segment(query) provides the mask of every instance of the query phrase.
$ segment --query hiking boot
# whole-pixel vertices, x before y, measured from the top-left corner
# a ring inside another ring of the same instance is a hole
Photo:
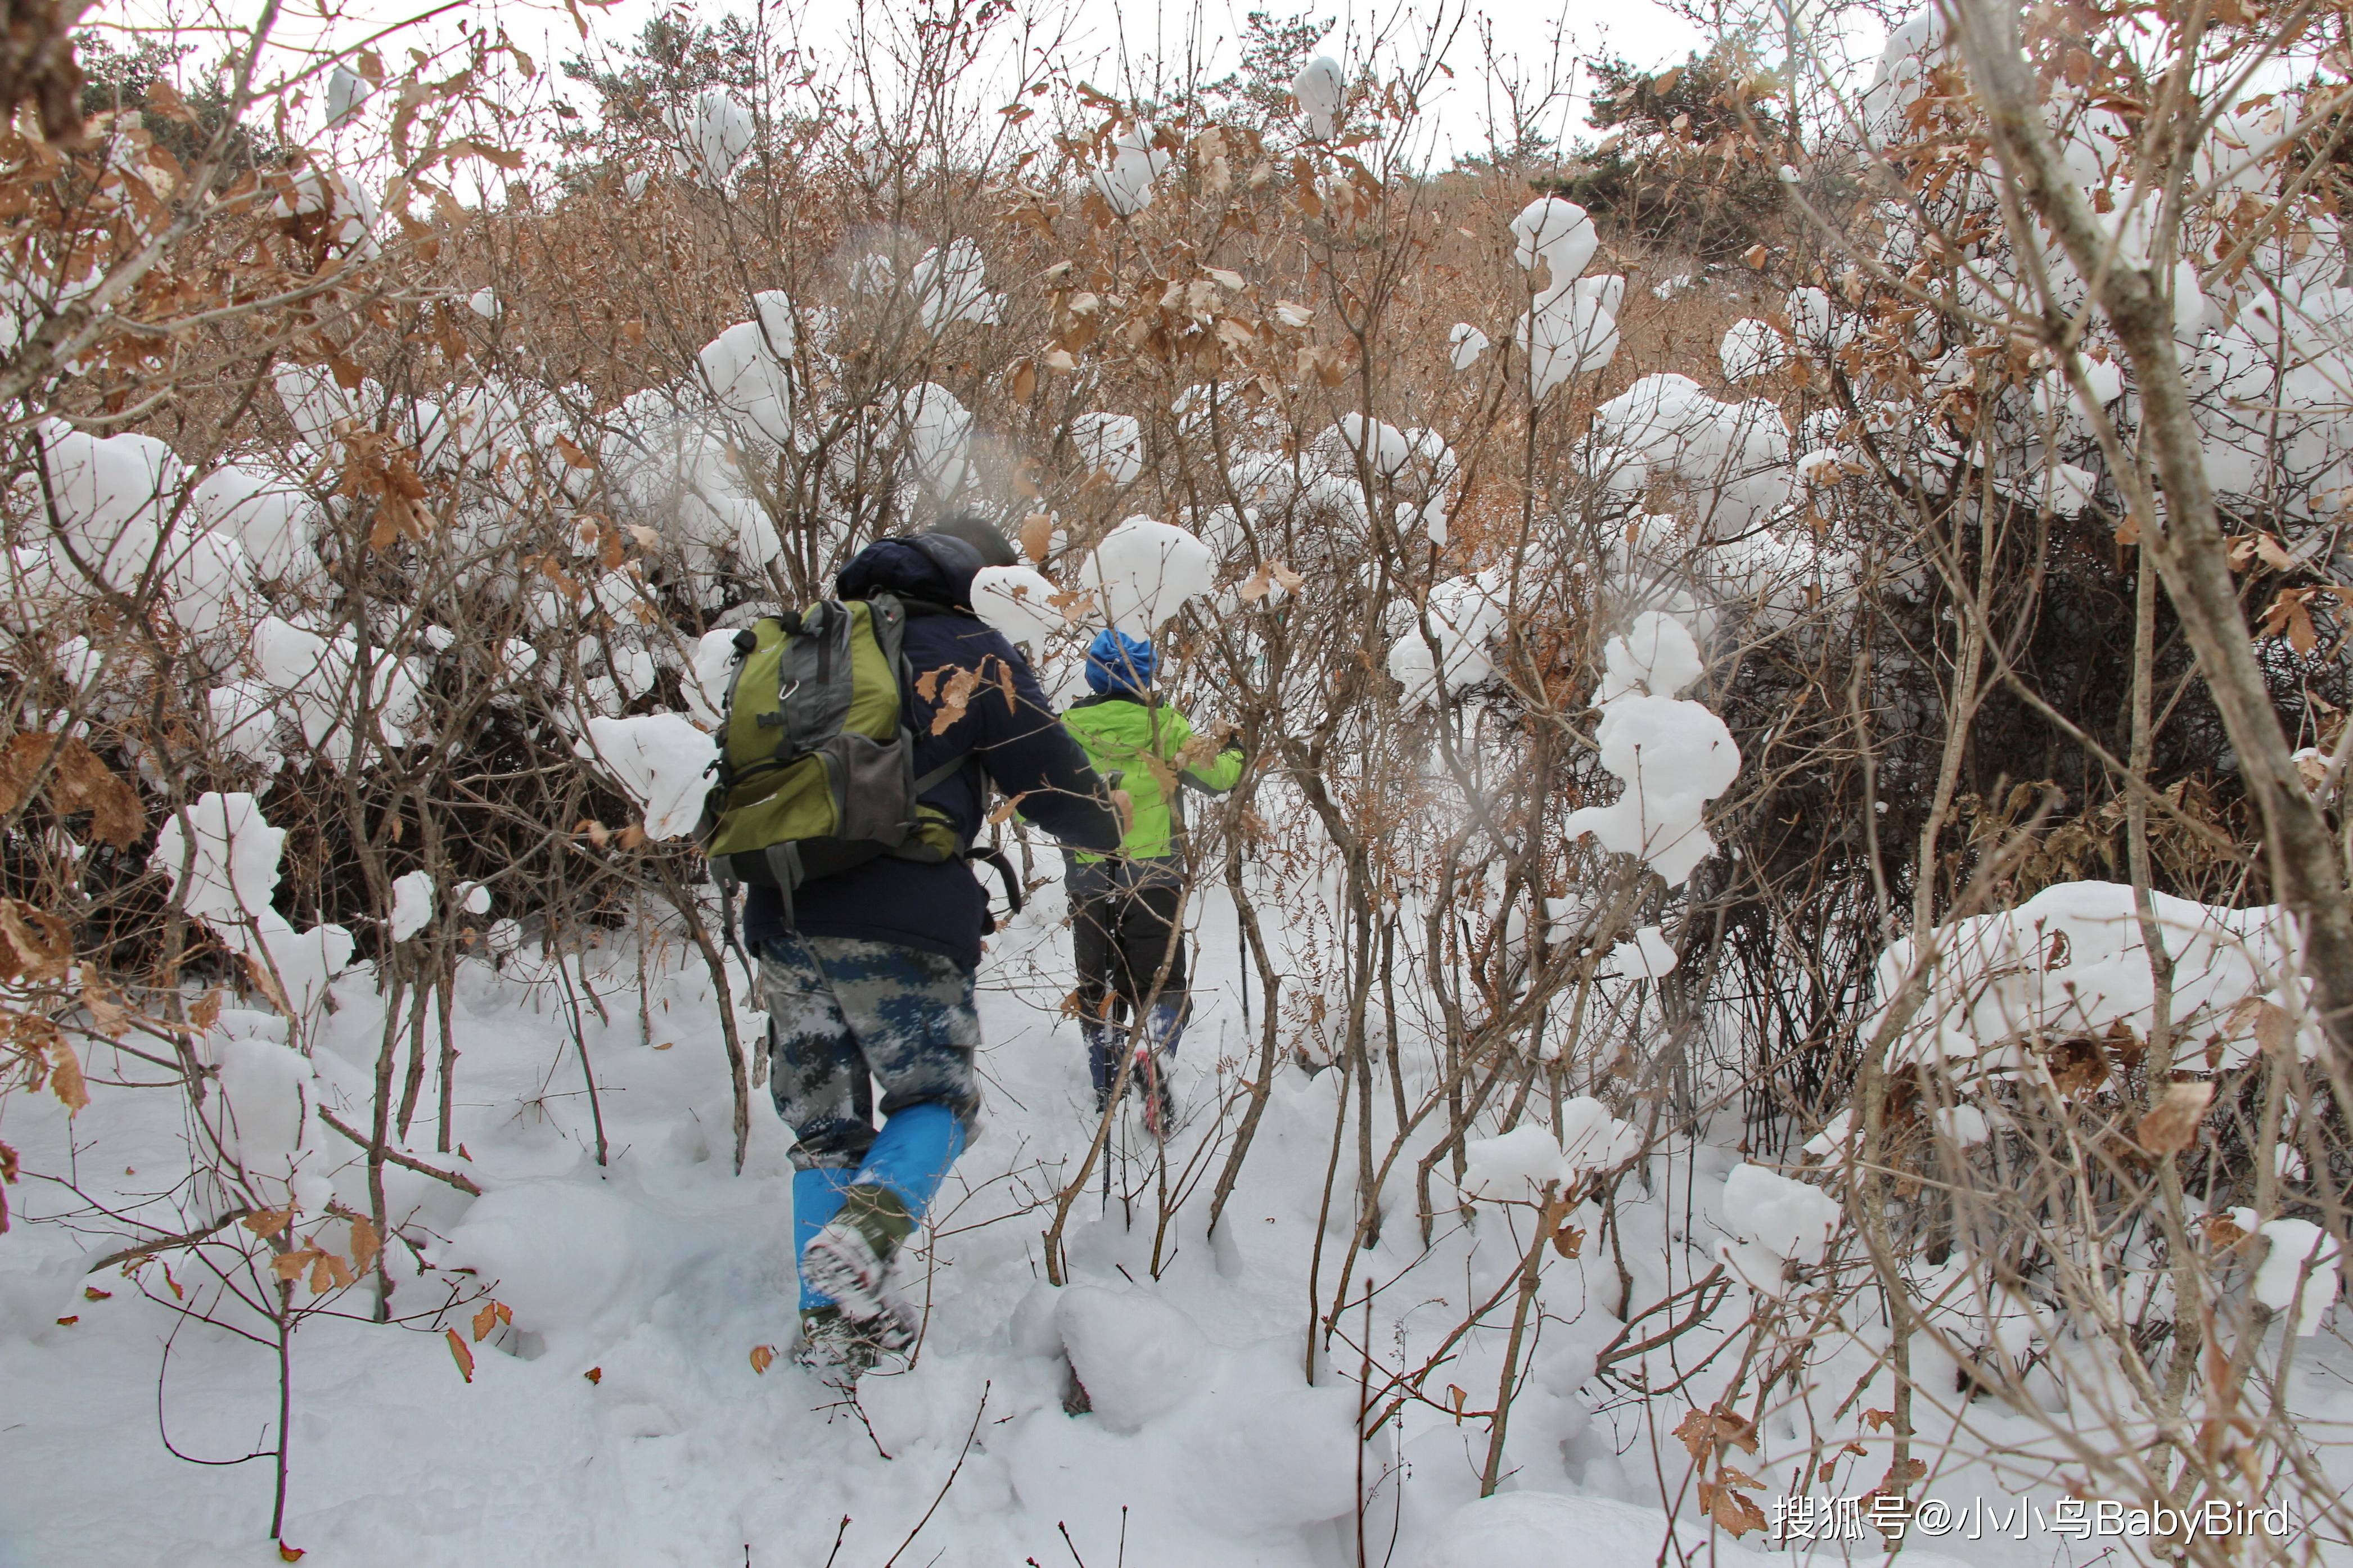
[[[1177,1109],[1171,1084],[1174,1056],[1146,1049],[1139,1049],[1131,1079],[1142,1096],[1142,1114],[1147,1135],[1163,1142],[1174,1133],[1176,1122]]]
[[[848,1318],[837,1308],[819,1308],[802,1314],[799,1335],[789,1356],[797,1364],[821,1375],[846,1372],[854,1376],[894,1359],[904,1347],[888,1344],[865,1326]]]
[[[903,1349],[914,1342],[915,1328],[912,1312],[889,1290],[888,1274],[898,1247],[914,1229],[913,1220],[897,1195],[879,1185],[861,1183],[849,1186],[840,1213],[807,1243],[801,1258],[801,1277],[813,1290],[835,1302],[843,1317],[886,1349]]]

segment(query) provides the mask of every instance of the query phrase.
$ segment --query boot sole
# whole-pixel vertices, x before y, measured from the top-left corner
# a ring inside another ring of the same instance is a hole
[[[915,1334],[886,1294],[869,1280],[862,1266],[831,1245],[822,1234],[803,1253],[802,1271],[810,1287],[828,1299],[880,1348],[899,1352],[913,1344]]]

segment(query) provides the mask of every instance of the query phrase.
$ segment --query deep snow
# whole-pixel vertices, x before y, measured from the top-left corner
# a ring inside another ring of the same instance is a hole
[[[1610,1331],[1606,1247],[1549,1266],[1546,1324],[1513,1412],[1504,1493],[1474,1508],[1504,1334],[1474,1334],[1432,1384],[1465,1388],[1471,1419],[1409,1406],[1399,1476],[1392,1431],[1357,1450],[1358,1357],[1345,1347],[1304,1381],[1308,1266],[1331,1133],[1335,1076],[1280,1068],[1267,1121],[1216,1240],[1206,1239],[1207,1181],[1181,1209],[1154,1281],[1155,1174],[1130,1124],[1109,1210],[1093,1184],[1072,1217],[1070,1288],[1043,1284],[1043,1204],[1092,1134],[1079,1043],[1054,1010],[1069,980],[1060,889],[1049,887],[994,947],[983,972],[988,1126],[953,1175],[912,1282],[930,1301],[930,1331],[914,1371],[864,1381],[859,1408],[785,1358],[755,1373],[752,1351],[791,1340],[787,1137],[759,1095],[744,1173],[730,1174],[729,1088],[706,982],[671,946],[649,998],[652,1044],[640,1041],[633,950],[609,949],[598,984],[613,1022],[587,1021],[613,1158],[596,1167],[576,1064],[550,991],[470,962],[460,974],[458,1136],[486,1194],[477,1202],[419,1178],[394,1184],[441,1275],[405,1279],[394,1305],[407,1312],[480,1287],[513,1310],[463,1381],[441,1332],[314,1319],[296,1335],[291,1505],[285,1535],[318,1568],[820,1563],[900,1563],[1340,1568],[1358,1561],[1355,1498],[1366,1489],[1366,1560],[1409,1568],[1632,1567],[1654,1562],[1666,1535],[1660,1488],[1673,1492],[1691,1562],[1753,1568],[1763,1548],[1710,1535],[1685,1489],[1683,1449],[1666,1434],[1698,1393],[1643,1403],[1587,1378]],[[215,1469],[174,1459],[157,1438],[157,1366],[173,1341],[162,1406],[174,1442],[193,1457],[234,1458],[271,1428],[275,1396],[268,1352],[149,1302],[113,1268],[86,1277],[66,1229],[20,1221],[0,1249],[0,1564],[226,1566],[269,1562],[268,1461]],[[93,1195],[128,1205],[152,1191],[135,1173],[186,1169],[175,1094],[100,1087],[73,1125],[53,1100],[16,1096],[1,1131],[37,1170],[74,1168]],[[1404,1340],[1425,1356],[1471,1292],[1486,1297],[1521,1255],[1512,1213],[1483,1207],[1476,1237],[1444,1213],[1434,1249],[1422,1255],[1406,1189],[1370,1265],[1377,1354]],[[1710,1147],[1655,1156],[1651,1195],[1628,1207],[1622,1244],[1644,1303],[1760,1234],[1716,1219],[1737,1155]],[[1169,1161],[1176,1183],[1257,1047],[1240,1021],[1232,911],[1216,893],[1204,899],[1197,1010],[1179,1079],[1193,1114]],[[345,975],[317,1052],[322,1079],[358,1086],[379,1034],[381,1007],[364,969]],[[1917,1568],[2066,1563],[2065,1544],[2044,1540],[1906,1552]],[[2328,1340],[2304,1373],[2315,1409],[2349,1409]],[[1345,1165],[1323,1263],[1328,1300],[1350,1214]],[[16,1189],[23,1216],[59,1211],[65,1194],[30,1180]],[[2010,1489],[1980,1471],[1939,1478],[1937,1496]],[[1089,1388],[1092,1414],[1065,1415],[1065,1353]],[[1831,1490],[1857,1494],[1877,1478],[1859,1469]],[[470,1300],[443,1320],[467,1333]]]

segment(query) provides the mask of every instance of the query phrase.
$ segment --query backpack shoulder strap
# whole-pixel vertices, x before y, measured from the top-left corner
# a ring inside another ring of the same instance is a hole
[[[876,591],[866,597],[873,636],[885,659],[898,675],[902,688],[902,708],[910,675],[903,655],[903,643],[907,609],[898,596],[886,591]]]

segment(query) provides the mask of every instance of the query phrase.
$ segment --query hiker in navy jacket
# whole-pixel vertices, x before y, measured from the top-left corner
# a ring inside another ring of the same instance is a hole
[[[789,913],[775,888],[750,887],[744,921],[770,1016],[771,1090],[778,1113],[796,1131],[795,1238],[800,1274],[804,1363],[860,1365],[913,1342],[914,1316],[887,1286],[889,1265],[976,1127],[981,1103],[973,1058],[980,1040],[974,981],[987,916],[987,894],[965,861],[924,862],[883,856],[798,886]],[[971,582],[983,566],[1014,563],[1013,547],[977,514],[960,513],[916,537],[883,540],[862,550],[838,575],[836,595],[844,601],[892,593],[907,612],[902,646],[914,689],[907,694],[918,778],[964,755],[968,763],[919,798],[951,816],[962,842],[971,843],[983,826],[988,785],[1018,801],[1022,815],[1071,846],[1097,851],[1116,848],[1124,828],[1107,787],[1060,721],[1020,652],[971,612]],[[872,1126],[869,1075],[882,1087],[883,1129]],[[979,682],[953,696],[952,676],[975,671]]]

